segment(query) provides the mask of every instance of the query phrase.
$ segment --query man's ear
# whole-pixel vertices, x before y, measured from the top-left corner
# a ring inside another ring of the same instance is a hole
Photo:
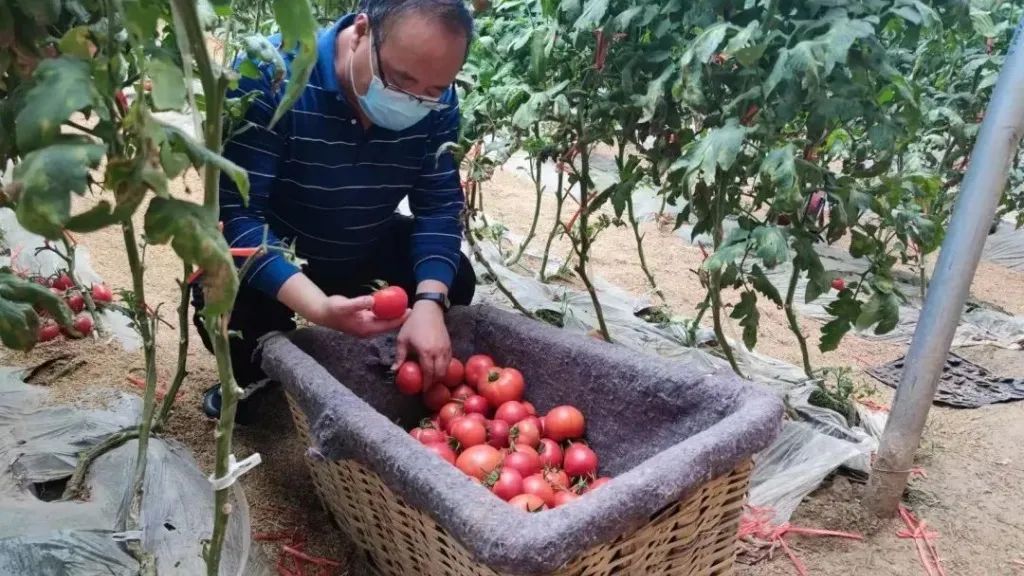
[[[353,30],[355,33],[354,41],[350,43],[350,50],[354,52],[362,41],[369,40],[369,21],[368,17],[364,12],[357,15],[353,24]]]

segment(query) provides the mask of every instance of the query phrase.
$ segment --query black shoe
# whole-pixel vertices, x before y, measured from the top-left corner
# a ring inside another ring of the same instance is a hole
[[[202,406],[203,411],[210,419],[219,419],[222,399],[220,384],[218,383],[205,391],[203,395]],[[244,400],[240,400],[236,409],[236,415],[235,420],[237,424],[246,425],[252,422],[252,416],[248,399]]]

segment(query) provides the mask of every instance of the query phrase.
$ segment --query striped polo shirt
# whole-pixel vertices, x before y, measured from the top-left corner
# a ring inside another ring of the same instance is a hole
[[[225,238],[232,247],[260,246],[265,225],[269,227],[269,244],[295,247],[297,255],[312,267],[341,274],[370,256],[370,248],[389,231],[399,203],[407,197],[415,220],[412,244],[415,281],[438,280],[450,287],[459,264],[461,240],[460,215],[464,202],[457,165],[443,144],[458,141],[459,111],[454,87],[442,97],[450,108],[431,112],[420,123],[400,132],[374,126],[364,129],[340,88],[334,69],[336,34],[355,20],[350,14],[318,34],[318,61],[307,86],[296,103],[271,130],[267,128],[286,86],[274,84],[272,64],[260,65],[261,78],[242,78],[229,97],[258,93],[246,112],[246,128],[226,142],[224,156],[248,171],[251,184],[249,203],[245,206],[234,182],[222,174],[220,204]],[[254,288],[274,298],[281,285],[300,269],[280,255],[272,253],[253,263],[242,280],[244,288]],[[284,51],[284,61],[289,65],[295,54]],[[269,40],[280,49],[281,38],[277,35]]]

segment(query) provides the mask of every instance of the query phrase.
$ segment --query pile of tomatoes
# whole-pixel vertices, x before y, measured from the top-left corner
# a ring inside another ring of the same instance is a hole
[[[524,400],[525,384],[523,376],[517,369],[497,367],[490,356],[480,354],[469,357],[464,364],[453,357],[444,380],[424,389],[422,370],[416,362],[406,361],[398,368],[396,384],[400,392],[407,395],[421,395],[424,405],[434,414],[409,433],[429,449],[502,499],[525,511],[535,512],[564,505],[607,483],[611,478],[598,476],[598,456],[583,440],[587,423],[582,412],[571,405],[557,406],[541,416],[530,402]]]
[[[86,306],[84,289],[76,285],[70,276],[65,273],[60,273],[48,278],[40,277],[32,278],[35,282],[47,287],[57,296],[64,299],[71,311],[76,315],[73,321],[73,327],[82,337],[90,335],[94,327],[93,319],[90,313],[85,310]],[[38,328],[37,342],[47,342],[55,339],[62,334],[69,337],[74,335],[68,331],[64,330],[52,318],[45,318]],[[113,293],[107,285],[102,283],[96,283],[88,291],[97,307],[112,302],[113,298]],[[39,312],[45,316],[45,311]]]

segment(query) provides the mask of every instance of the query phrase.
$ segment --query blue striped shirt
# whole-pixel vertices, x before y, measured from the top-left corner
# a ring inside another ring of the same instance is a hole
[[[264,226],[269,228],[268,244],[295,247],[297,256],[307,261],[311,267],[324,267],[343,274],[346,269],[370,257],[370,249],[389,229],[401,201],[407,196],[415,219],[412,246],[415,281],[436,280],[450,286],[459,265],[461,240],[460,212],[465,204],[457,165],[443,144],[458,141],[459,113],[455,89],[449,89],[442,99],[451,106],[443,111],[434,111],[413,127],[397,132],[374,126],[365,130],[339,87],[334,68],[336,34],[355,19],[350,14],[318,34],[318,61],[307,86],[292,109],[271,129],[267,128],[286,86],[274,84],[272,64],[260,65],[261,78],[242,78],[229,97],[258,93],[246,112],[247,128],[227,141],[223,155],[248,171],[251,184],[249,203],[245,205],[232,180],[222,175],[220,207],[226,241],[233,247],[253,247],[262,244]],[[299,268],[276,252],[255,261],[241,282],[272,297]],[[285,63],[289,65],[295,54],[284,52]],[[280,48],[280,36],[269,40]]]

